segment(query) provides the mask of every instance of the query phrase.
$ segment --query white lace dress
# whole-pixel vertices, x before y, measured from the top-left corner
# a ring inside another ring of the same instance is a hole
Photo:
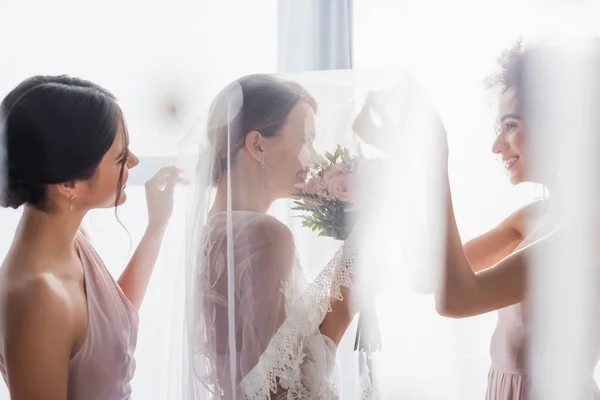
[[[339,398],[335,365],[336,346],[332,340],[319,332],[319,326],[330,307],[330,298],[341,298],[340,285],[350,286],[354,267],[355,251],[348,240],[312,284],[306,284],[296,258],[293,238],[288,228],[277,220],[267,215],[248,212],[233,212],[231,236],[234,244],[228,248],[226,214],[217,214],[208,222],[206,240],[197,274],[194,295],[197,306],[191,327],[192,377],[194,389],[189,397],[224,399],[334,399]],[[234,285],[234,314],[228,307],[228,257],[233,257]],[[235,330],[235,349],[231,351],[229,331],[233,325]],[[232,361],[236,364],[232,374]]]

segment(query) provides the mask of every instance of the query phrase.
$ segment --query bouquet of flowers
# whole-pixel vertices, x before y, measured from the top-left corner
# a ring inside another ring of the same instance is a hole
[[[306,212],[308,214],[302,215],[302,226],[310,228],[321,236],[331,237],[337,240],[346,240],[353,228],[361,205],[357,204],[359,195],[356,190],[361,158],[351,155],[348,149],[338,145],[334,153],[327,152],[319,158],[319,162],[313,165],[307,181],[300,191],[294,195],[301,199],[294,201],[294,210]],[[360,350],[368,352],[379,350],[381,346],[381,340],[376,316],[372,303],[367,308],[362,310],[360,314],[355,342],[355,350]]]
[[[307,215],[302,215],[302,225],[318,232],[319,236],[327,236],[339,240],[346,240],[354,224],[354,210],[356,206],[356,196],[353,192],[356,168],[358,157],[352,157],[348,149],[338,146],[334,153],[326,152],[324,156],[320,156],[320,161],[312,166],[307,182],[296,195],[301,200],[295,201],[294,210],[309,212]]]

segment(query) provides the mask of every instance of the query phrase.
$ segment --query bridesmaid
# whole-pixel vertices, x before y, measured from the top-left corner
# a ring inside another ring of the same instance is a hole
[[[436,294],[436,305],[439,314],[450,317],[467,317],[498,310],[497,326],[491,340],[491,368],[488,375],[487,400],[520,400],[529,398],[530,378],[528,369],[529,339],[531,335],[527,296],[527,277],[531,252],[546,246],[551,246],[557,241],[553,234],[558,225],[553,214],[545,212],[544,200],[531,203],[512,214],[494,229],[462,245],[455,220],[451,197],[448,197],[448,218],[447,257],[443,290]],[[522,102],[525,83],[523,79],[525,62],[532,49],[525,49],[520,42],[504,53],[500,59],[501,73],[490,82],[494,86],[498,86],[501,92],[498,119],[499,123],[497,136],[491,151],[501,157],[511,183],[534,182],[551,187],[552,177],[533,174],[533,154],[528,147],[527,116],[523,114]],[[596,341],[590,354],[589,375],[580,377],[590,399],[600,399],[600,392],[593,377],[594,368],[600,358],[600,341]],[[600,314],[596,314],[596,321],[600,321]]]
[[[105,400],[129,399],[135,366],[133,355],[137,341],[138,314],[172,210],[173,187],[179,179],[179,171],[173,167],[162,169],[146,185],[149,220],[147,229],[130,262],[117,281],[111,276],[100,258],[79,228],[83,218],[90,209],[120,206],[125,202],[128,170],[138,165],[138,159],[128,148],[128,134],[122,113],[113,95],[103,88],[91,82],[65,76],[36,76],[22,82],[4,98],[0,107],[2,134],[6,147],[7,186],[0,196],[0,205],[13,208],[25,207],[11,246],[0,270],[0,368],[13,400],[36,399]]]
[[[469,317],[493,311],[498,311],[497,325],[491,341],[491,367],[488,375],[487,400],[523,400],[529,398],[530,375],[527,367],[530,330],[530,321],[528,317],[527,280],[528,260],[535,249],[544,246],[552,246],[556,239],[552,233],[557,229],[556,217],[544,211],[549,208],[543,199],[532,202],[511,214],[495,228],[475,238],[463,245],[456,224],[448,180],[446,180],[447,190],[447,256],[442,290],[435,293],[437,310],[440,315],[455,318]],[[552,181],[546,177],[532,174],[532,154],[527,147],[527,118],[522,109],[524,64],[532,49],[525,49],[520,41],[500,56],[500,73],[488,82],[500,91],[497,137],[492,147],[493,153],[501,157],[511,183],[534,182],[548,186]],[[354,130],[367,141],[382,148],[384,135],[396,131],[393,122],[385,122],[379,129],[370,116],[369,109],[375,109],[379,115],[383,115],[381,107],[373,98],[368,99],[354,125]],[[600,339],[590,351],[589,374],[580,378],[590,399],[600,400],[600,392],[593,377],[594,368],[600,357]],[[600,313],[596,313],[596,321],[600,323]],[[445,135],[442,125],[439,130]]]

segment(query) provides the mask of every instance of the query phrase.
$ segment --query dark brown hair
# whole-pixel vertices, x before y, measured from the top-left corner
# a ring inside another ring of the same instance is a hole
[[[209,140],[214,150],[215,157],[212,167],[212,181],[215,185],[221,178],[227,167],[227,160],[229,156],[232,164],[238,151],[243,148],[247,134],[253,131],[258,131],[265,137],[272,137],[277,135],[285,123],[292,109],[301,101],[305,102],[317,113],[317,104],[314,98],[300,85],[294,82],[282,80],[269,75],[257,74],[243,77],[227,85],[212,102],[207,127]],[[228,135],[230,136],[230,152],[226,151]]]
[[[0,194],[0,206],[15,208],[28,204],[41,210],[48,210],[47,185],[57,184],[89,179],[94,175],[100,162],[115,140],[119,124],[124,123],[121,111],[113,95],[105,89],[89,81],[65,76],[35,76],[22,82],[5,97],[0,105],[0,137],[6,149],[7,184]],[[117,200],[120,194],[126,157],[122,162],[117,194]]]

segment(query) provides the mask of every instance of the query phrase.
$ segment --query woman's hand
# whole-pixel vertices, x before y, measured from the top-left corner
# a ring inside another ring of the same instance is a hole
[[[447,134],[436,108],[424,89],[415,78],[408,80],[387,91],[369,92],[364,102],[361,110],[355,119],[352,130],[367,143],[392,156],[398,151],[402,151],[411,140],[417,142],[422,141],[423,137],[431,137],[435,146],[439,145],[444,146],[439,149],[443,157],[448,158]]]
[[[399,126],[392,120],[387,112],[385,105],[387,96],[382,92],[375,92],[371,91],[367,95],[363,104],[362,108],[356,117],[353,123],[352,130],[362,139],[367,143],[379,149],[383,150],[390,144],[389,141],[394,134],[398,134]],[[375,121],[377,117],[379,121]]]
[[[152,229],[163,229],[167,224],[173,212],[173,195],[175,186],[178,182],[182,182],[180,175],[182,171],[174,166],[161,168],[145,185],[148,214],[148,227]]]

